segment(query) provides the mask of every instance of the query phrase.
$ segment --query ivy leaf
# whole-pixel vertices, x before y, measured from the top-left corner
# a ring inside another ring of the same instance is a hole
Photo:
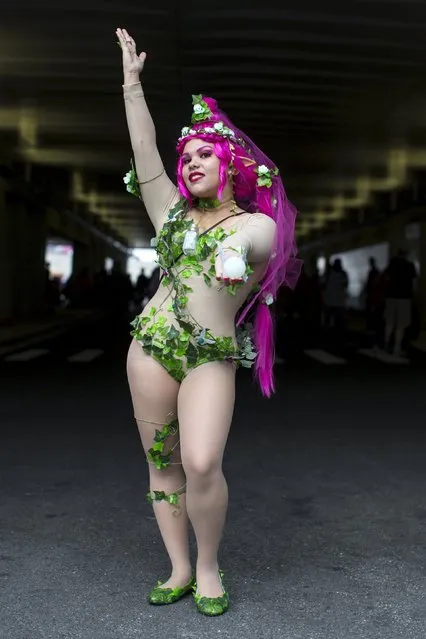
[[[232,337],[225,337],[227,336],[220,338],[220,346],[225,350],[231,350],[233,346],[233,342]]]
[[[157,429],[156,428],[155,433],[154,442],[163,442],[168,435],[168,432],[166,435],[164,432]]]
[[[182,278],[186,279],[190,278],[192,274],[192,270],[188,268],[185,268],[180,274]]]
[[[167,335],[167,339],[170,340],[177,338],[179,335],[179,331],[172,325],[169,330]]]
[[[168,220],[173,220],[177,219],[179,213],[183,213],[184,211],[184,198],[182,197],[170,210],[168,216]]]
[[[271,187],[272,185],[272,181],[270,177],[266,175],[262,175],[257,178],[257,185],[260,187],[264,186]]]
[[[190,323],[179,318],[177,318],[177,321],[181,328],[182,328],[187,332],[191,335],[194,329],[194,326]]]
[[[197,348],[190,342],[189,341],[186,351],[187,360],[188,364],[196,364],[199,356],[199,352]]]
[[[168,503],[171,505],[178,505],[179,501],[179,497],[177,493],[171,493],[167,498]]]
[[[211,287],[211,280],[210,276],[204,273],[203,275],[204,281],[207,286]]]
[[[205,242],[210,249],[215,248],[216,244],[215,238],[208,235],[203,237],[207,237],[206,238]]]
[[[182,264],[185,266],[197,266],[198,264],[197,258],[194,256],[185,256],[184,260],[183,258],[182,260]]]
[[[161,351],[162,351],[164,345],[163,342],[158,341],[154,338],[152,341],[152,347],[153,347]]]

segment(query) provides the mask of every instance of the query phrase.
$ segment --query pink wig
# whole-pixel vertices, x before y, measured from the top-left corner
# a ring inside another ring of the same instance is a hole
[[[231,163],[236,170],[234,177],[234,197],[239,207],[250,213],[260,212],[272,218],[276,224],[274,247],[258,291],[251,296],[239,313],[237,325],[242,324],[249,312],[254,313],[254,342],[257,353],[255,365],[255,375],[265,396],[269,397],[274,390],[273,366],[274,358],[274,326],[269,301],[277,298],[278,289],[283,285],[294,288],[300,273],[301,261],[296,258],[295,229],[296,209],[287,199],[283,183],[278,174],[273,177],[271,186],[259,186],[257,182],[258,176],[255,169],[263,164],[273,171],[275,165],[245,134],[234,126],[225,113],[218,109],[216,101],[211,98],[203,97],[212,114],[207,120],[193,124],[190,130],[195,132],[180,139],[177,146],[179,157],[177,169],[178,186],[181,193],[192,206],[192,197],[183,180],[181,156],[185,145],[191,138],[198,138],[214,144],[214,152],[220,160],[218,197],[220,201],[228,178],[227,172]],[[235,134],[230,138],[214,133],[196,132],[213,124],[220,121]]]

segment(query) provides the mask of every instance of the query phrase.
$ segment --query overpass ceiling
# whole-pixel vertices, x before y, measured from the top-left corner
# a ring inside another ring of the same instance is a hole
[[[16,131],[16,153],[36,164],[63,167],[69,174],[70,195],[85,202],[134,246],[147,246],[152,230],[140,203],[124,191],[122,177],[127,170],[131,155],[121,94],[121,58],[114,33],[117,26],[125,26],[148,56],[143,78],[145,92],[157,126],[159,146],[169,172],[174,172],[174,143],[182,126],[189,122],[191,93],[212,94],[237,125],[248,133],[281,168],[289,196],[300,210],[298,230],[303,239],[330,220],[338,220],[352,208],[366,204],[374,191],[394,189],[409,181],[413,170],[424,168],[426,141],[426,3],[414,1],[307,2],[291,0],[262,7],[260,2],[205,2],[113,0],[38,0],[3,0],[0,27],[0,143]]]

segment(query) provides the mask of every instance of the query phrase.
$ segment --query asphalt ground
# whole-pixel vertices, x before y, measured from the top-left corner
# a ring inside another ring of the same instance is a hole
[[[238,375],[238,399],[224,465],[230,491],[230,508],[220,558],[231,600],[230,612],[214,620],[198,614],[191,596],[169,607],[148,606],[145,593],[161,578],[167,577],[169,566],[150,506],[145,501],[147,470],[133,418],[125,374],[126,334],[95,325],[37,345],[45,353],[25,361],[0,360],[1,488],[0,517],[0,638],[5,639],[112,639],[174,637],[248,639],[424,639],[426,628],[425,592],[426,588],[426,369],[420,361],[396,367],[355,354],[342,365],[327,365],[302,354],[277,367],[277,394],[270,400],[263,399],[246,371]],[[67,358],[79,350],[101,351],[93,360],[72,362]]]

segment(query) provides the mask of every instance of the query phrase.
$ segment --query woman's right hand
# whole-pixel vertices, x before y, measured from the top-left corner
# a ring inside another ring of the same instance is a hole
[[[125,29],[117,28],[116,33],[119,44],[122,50],[123,71],[126,84],[126,79],[134,79],[138,78],[143,69],[146,57],[146,52],[141,52],[138,56],[136,49],[136,44],[134,40]]]

